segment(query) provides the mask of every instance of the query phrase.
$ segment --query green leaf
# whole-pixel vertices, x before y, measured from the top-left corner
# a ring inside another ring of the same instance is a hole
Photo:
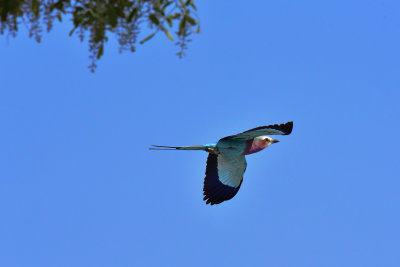
[[[180,22],[179,24],[179,28],[178,35],[180,35],[180,36],[184,34],[186,25],[186,16],[184,16]]]
[[[197,11],[197,8],[193,2],[192,0],[190,3],[190,4],[195,11]]]
[[[167,29],[163,27],[161,29],[163,30],[169,40],[172,41],[174,40],[172,35],[171,34],[168,30],[169,29]]]
[[[197,24],[194,18],[193,18],[189,16],[185,16],[186,19],[190,24],[195,25]]]
[[[168,1],[164,4],[163,9],[164,11],[169,5],[173,3],[172,1]]]
[[[107,16],[108,15],[107,19],[108,17],[108,22],[111,26],[111,27],[115,28],[117,26],[118,22],[118,17],[115,11],[113,10],[115,9],[109,9]]]
[[[32,12],[36,15],[34,16],[39,17],[40,8],[38,0],[32,0]]]
[[[152,34],[148,36],[144,39],[141,41],[140,40],[140,44],[142,44],[147,41],[154,37],[154,35],[157,33],[156,32],[152,33]]]
[[[176,19],[180,18],[181,14],[180,13],[176,13],[172,15],[167,16],[170,17],[172,19]]]
[[[69,36],[71,36],[74,32],[77,27],[76,25],[69,33]]]
[[[128,15],[127,19],[126,19],[129,24],[132,20],[134,16],[135,18],[136,16],[136,15],[138,11],[138,10],[137,8],[133,8],[129,15]]]
[[[64,6],[64,0],[60,0],[55,3],[51,5],[50,4],[50,9],[51,13],[54,9],[56,9],[63,12],[64,13],[65,13]]]
[[[160,23],[158,19],[155,14],[150,14],[149,17],[150,21],[154,23],[154,24],[158,26]]]
[[[165,13],[163,9],[162,9],[157,5],[155,6],[153,6],[154,11],[156,11],[156,13],[160,13],[164,18],[165,14]]]
[[[172,19],[168,17],[165,18],[165,19],[170,27],[172,27],[173,26]]]
[[[57,19],[61,22],[62,20],[61,14],[59,13],[56,14]]]
[[[100,59],[104,52],[104,46],[105,45],[101,44],[98,51],[96,58],[99,59]]]

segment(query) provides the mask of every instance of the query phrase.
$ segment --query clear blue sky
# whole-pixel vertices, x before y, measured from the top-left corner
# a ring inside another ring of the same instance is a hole
[[[16,39],[0,37],[0,237],[0,266],[306,266],[400,266],[400,177],[399,173],[400,25],[400,1],[362,1],[258,1],[246,4],[235,2],[197,1],[203,32],[194,38],[186,58],[180,61],[174,54],[177,49],[162,35],[139,47],[136,53],[118,54],[116,41],[111,39],[95,74],[89,73],[87,45],[67,36],[72,25],[60,24],[38,44],[27,37],[26,31],[20,32]],[[280,143],[248,157],[248,166],[242,187],[234,199],[216,206],[205,205],[201,196],[207,153],[194,151],[148,151],[148,145],[193,145],[214,142],[222,137],[255,127],[294,120],[293,135],[280,137]]]

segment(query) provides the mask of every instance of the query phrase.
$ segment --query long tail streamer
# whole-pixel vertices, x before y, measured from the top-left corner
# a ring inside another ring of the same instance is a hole
[[[208,147],[206,146],[201,145],[189,146],[176,147],[170,146],[166,146],[152,145],[152,147],[148,149],[153,150],[204,150]]]

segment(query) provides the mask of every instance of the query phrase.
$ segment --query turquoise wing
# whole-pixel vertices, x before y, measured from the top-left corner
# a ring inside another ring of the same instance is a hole
[[[204,196],[203,200],[208,204],[214,205],[233,198],[237,193],[242,183],[245,170],[247,164],[244,155],[226,156],[228,155],[209,153],[207,161],[206,173],[203,190]]]
[[[238,134],[225,137],[219,140],[225,140],[223,141],[230,140],[242,140],[240,141],[250,140],[256,137],[266,135],[289,135],[292,131],[293,126],[293,122],[292,121],[282,124],[277,124],[257,127]]]

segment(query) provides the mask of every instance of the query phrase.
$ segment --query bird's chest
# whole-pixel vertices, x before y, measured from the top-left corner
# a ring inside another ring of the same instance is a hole
[[[261,142],[257,142],[253,140],[248,140],[246,143],[245,149],[244,150],[243,155],[247,155],[255,153],[260,151],[264,149],[265,148],[265,144]]]

